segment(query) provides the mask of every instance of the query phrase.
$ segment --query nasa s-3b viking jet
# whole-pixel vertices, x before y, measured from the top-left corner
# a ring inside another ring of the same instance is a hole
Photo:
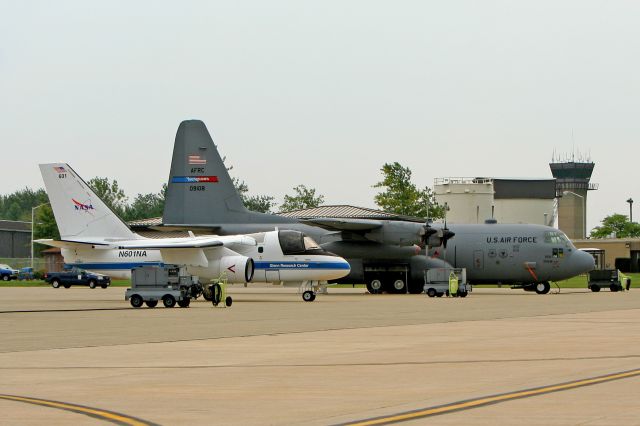
[[[40,164],[41,171],[60,233],[61,240],[37,240],[43,244],[60,247],[66,264],[120,278],[129,277],[131,269],[138,266],[171,264],[186,265],[189,273],[207,279],[218,278],[223,274],[230,283],[246,283],[255,278],[259,281],[269,280],[270,270],[278,270],[278,281],[290,281],[304,283],[303,299],[311,302],[320,283],[347,275],[350,269],[348,262],[341,258],[320,248],[312,239],[297,231],[285,230],[257,233],[249,235],[213,236],[191,236],[187,238],[145,238],[132,232],[125,223],[121,221],[74,171],[68,164]]]
[[[549,291],[551,281],[562,280],[594,269],[593,258],[587,253],[580,251],[557,229],[541,225],[512,224],[443,225],[404,220],[374,220],[361,217],[338,218],[313,216],[302,220],[283,216],[253,212],[246,209],[203,122],[196,119],[181,122],[176,135],[162,227],[206,228],[223,235],[279,229],[291,229],[303,231],[319,242],[323,248],[347,259],[352,267],[348,276],[334,280],[340,283],[365,283],[369,292],[418,293],[423,291],[425,269],[454,266],[467,269],[467,278],[472,284],[505,283],[543,294]],[[427,247],[432,257],[428,257],[422,247]]]

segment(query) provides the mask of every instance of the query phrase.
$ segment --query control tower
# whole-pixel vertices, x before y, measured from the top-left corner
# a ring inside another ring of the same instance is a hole
[[[598,184],[590,183],[590,181],[595,164],[587,158],[584,159],[580,158],[576,161],[574,154],[570,158],[563,161],[555,156],[550,164],[551,171],[556,181],[556,192],[558,199],[558,227],[567,234],[570,239],[583,239],[587,237],[586,217],[587,195],[588,191],[598,189]]]

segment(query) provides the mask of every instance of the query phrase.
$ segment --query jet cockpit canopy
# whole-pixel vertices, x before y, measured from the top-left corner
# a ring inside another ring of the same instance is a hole
[[[291,230],[278,230],[278,236],[279,242],[284,255],[306,254],[311,255],[334,255],[334,254],[324,251],[314,239],[299,231]]]

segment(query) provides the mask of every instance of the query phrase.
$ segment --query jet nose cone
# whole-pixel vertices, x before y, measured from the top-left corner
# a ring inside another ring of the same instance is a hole
[[[351,270],[350,264],[345,259],[341,258],[340,257],[340,261],[336,262],[334,270],[335,277],[331,279],[336,279],[348,276]]]
[[[348,274],[350,271],[350,265],[347,261],[343,259],[343,265],[342,269]]]
[[[575,263],[576,273],[581,274],[589,272],[595,269],[595,261],[594,257],[590,254],[581,250],[577,250],[574,254],[576,257]]]

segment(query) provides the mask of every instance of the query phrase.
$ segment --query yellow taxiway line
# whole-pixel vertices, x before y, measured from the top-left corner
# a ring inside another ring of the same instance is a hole
[[[584,379],[558,384],[523,390],[503,394],[495,395],[457,402],[444,405],[395,414],[391,415],[344,423],[343,425],[356,426],[367,426],[388,424],[432,416],[494,404],[511,400],[525,398],[553,392],[563,391],[586,386],[594,385],[610,381],[640,376],[640,369],[636,369],[590,378]]]
[[[156,424],[150,422],[115,412],[63,402],[12,395],[0,394],[0,399],[26,403],[69,411],[81,414],[120,425],[139,426],[152,426]]]

